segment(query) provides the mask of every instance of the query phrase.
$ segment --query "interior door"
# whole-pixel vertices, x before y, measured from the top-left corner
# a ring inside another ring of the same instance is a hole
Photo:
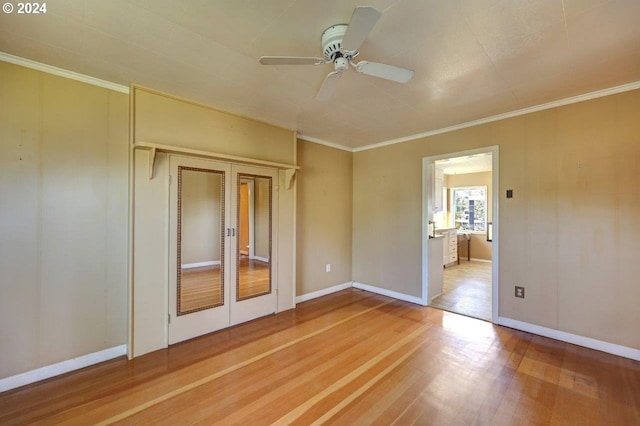
[[[228,183],[231,173],[230,164],[171,155],[170,160],[170,241],[169,296],[169,345],[227,327],[230,323],[229,260],[227,255],[230,239],[227,235],[230,215],[229,202],[231,193]]]
[[[276,269],[277,239],[277,170],[248,166],[239,166],[210,160],[176,156],[170,156],[170,211],[169,312],[168,341],[172,344],[276,312]],[[240,243],[240,235],[248,235],[250,249]]]
[[[247,235],[251,242],[249,251],[241,245],[240,238],[233,238],[229,247],[232,252],[232,262],[230,266],[231,324],[236,324],[276,312],[276,256],[277,214],[278,177],[277,170],[250,166],[240,166],[234,165],[232,169],[232,193],[236,202],[233,207],[232,228],[231,235]],[[242,211],[244,203],[251,203],[246,207],[250,214]],[[243,191],[251,191],[244,197]]]

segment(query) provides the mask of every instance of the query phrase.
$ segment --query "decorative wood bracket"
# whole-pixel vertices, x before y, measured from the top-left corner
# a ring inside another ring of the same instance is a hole
[[[285,178],[286,190],[291,189],[292,183],[295,176],[297,170],[295,169],[286,169],[285,172]]]
[[[156,149],[157,148],[153,147],[149,150],[148,167],[148,178],[149,180],[153,179],[153,174],[155,162],[156,154]]]

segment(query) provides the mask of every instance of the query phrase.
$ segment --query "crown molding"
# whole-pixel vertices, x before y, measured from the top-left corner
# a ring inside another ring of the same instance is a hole
[[[349,152],[354,152],[354,149],[343,145],[327,141],[321,139],[308,136],[298,133],[297,138],[311,142],[342,150]]]
[[[93,77],[41,63],[20,57],[9,54],[4,52],[0,52],[0,60],[6,62],[22,66],[43,72],[78,81],[108,89],[127,94],[130,92],[129,87]]]
[[[558,100],[501,114],[435,130],[381,142],[361,147],[354,148],[352,152],[358,152],[410,141],[462,129],[488,123],[532,113],[563,106],[620,93],[640,89],[640,81],[630,83],[584,94]]]

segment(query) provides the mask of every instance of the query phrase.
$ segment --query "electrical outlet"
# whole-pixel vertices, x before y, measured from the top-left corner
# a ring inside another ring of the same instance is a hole
[[[525,298],[525,288],[521,286],[515,286],[515,297],[520,298]]]
[[[331,264],[326,264],[326,272],[331,272]]]

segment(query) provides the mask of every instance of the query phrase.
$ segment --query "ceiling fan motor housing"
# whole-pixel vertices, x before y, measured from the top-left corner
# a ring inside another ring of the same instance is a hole
[[[333,62],[337,57],[341,57],[341,42],[347,30],[348,24],[337,24],[326,29],[323,33],[321,38],[324,57],[329,61]]]

